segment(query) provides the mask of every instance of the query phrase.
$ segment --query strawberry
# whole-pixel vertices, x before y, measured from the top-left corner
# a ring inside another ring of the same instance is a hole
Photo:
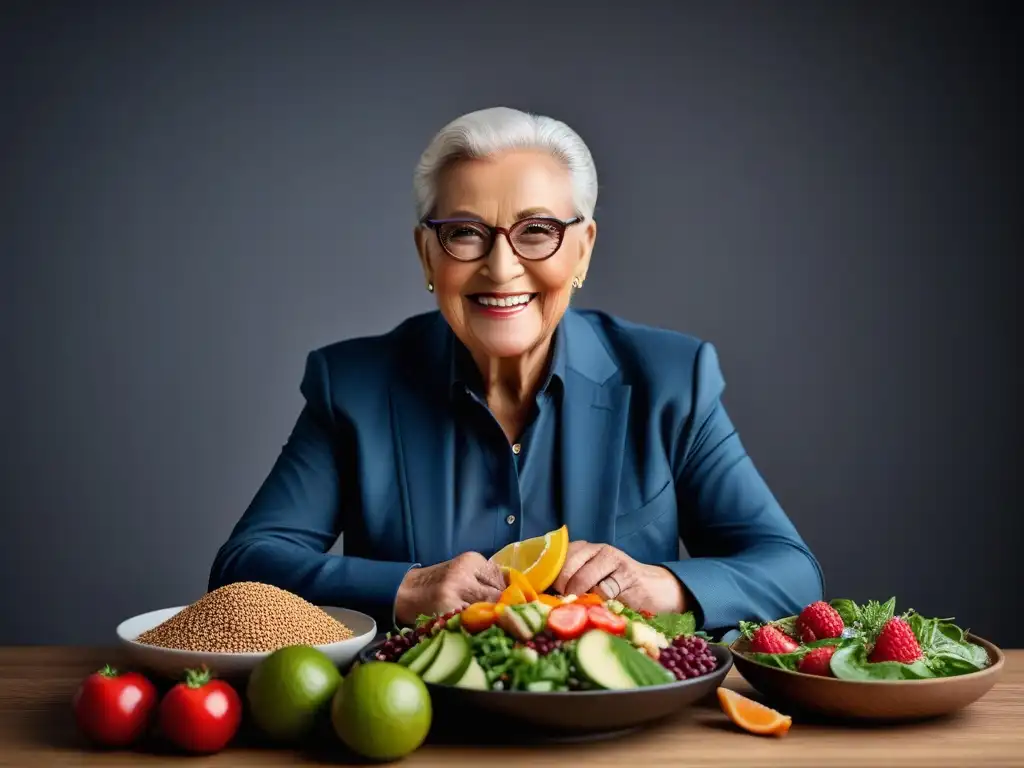
[[[923,652],[910,624],[903,617],[892,617],[884,624],[875,642],[874,648],[869,656],[869,662],[880,662],[891,661],[908,664],[923,658]]]
[[[775,654],[780,653],[791,653],[797,651],[799,647],[795,640],[787,635],[774,625],[769,624],[760,627],[753,632],[751,643],[751,647],[754,652]]]
[[[803,656],[798,666],[798,671],[802,673],[829,677],[833,676],[830,667],[830,661],[836,650],[836,646],[822,646],[813,649]]]
[[[824,601],[818,601],[805,607],[798,617],[796,623],[797,634],[803,642],[808,643],[820,640],[840,637],[844,628],[844,623],[837,610]]]

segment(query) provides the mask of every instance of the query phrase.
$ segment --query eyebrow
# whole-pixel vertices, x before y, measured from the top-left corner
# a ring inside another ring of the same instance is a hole
[[[516,213],[514,220],[517,221],[528,218],[538,216],[548,216],[554,218],[558,218],[551,210],[544,207],[534,207],[522,210]],[[481,216],[471,211],[464,209],[459,209],[452,212],[445,218],[450,220],[455,219],[461,219],[477,221],[482,223],[486,223]]]

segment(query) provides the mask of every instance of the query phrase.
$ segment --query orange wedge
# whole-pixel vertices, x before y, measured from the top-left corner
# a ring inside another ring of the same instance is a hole
[[[513,584],[505,589],[501,594],[499,600],[499,605],[520,605],[527,602],[526,598],[522,591],[518,586]]]
[[[787,734],[792,724],[791,718],[725,687],[718,687],[717,692],[718,698],[723,710],[735,724],[748,732],[760,735],[772,735],[781,737]]]
[[[507,572],[509,586],[516,586],[521,590],[526,602],[531,602],[537,600],[538,594],[524,574],[514,568],[509,568]]]
[[[543,593],[553,584],[565,563],[569,542],[567,527],[563,526],[542,536],[507,545],[491,557],[491,561],[506,569],[514,568],[522,573],[530,583],[536,593]]]

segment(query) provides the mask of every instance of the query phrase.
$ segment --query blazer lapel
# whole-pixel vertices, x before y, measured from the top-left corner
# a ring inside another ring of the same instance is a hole
[[[614,542],[616,508],[624,453],[631,388],[613,378],[619,369],[590,325],[571,310],[565,315],[568,359],[565,393],[562,408],[561,452],[563,517],[571,539],[610,544]]]
[[[417,340],[418,349],[409,349],[407,368],[391,387],[391,422],[396,454],[407,556],[411,562],[432,565],[452,557],[454,514],[454,430],[447,387],[449,367],[446,362],[450,353],[450,334],[444,333],[447,327],[439,317],[427,337]]]

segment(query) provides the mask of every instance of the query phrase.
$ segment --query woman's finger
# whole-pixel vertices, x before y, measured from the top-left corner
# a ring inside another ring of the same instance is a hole
[[[553,585],[557,593],[565,595],[571,593],[566,591],[569,581],[584,564],[600,550],[601,545],[593,544],[583,541],[577,541],[570,544],[565,562]]]
[[[601,580],[611,575],[618,569],[621,556],[619,551],[609,546],[601,546],[587,562],[582,565],[568,581],[566,594],[574,594],[579,595],[593,591]]]

